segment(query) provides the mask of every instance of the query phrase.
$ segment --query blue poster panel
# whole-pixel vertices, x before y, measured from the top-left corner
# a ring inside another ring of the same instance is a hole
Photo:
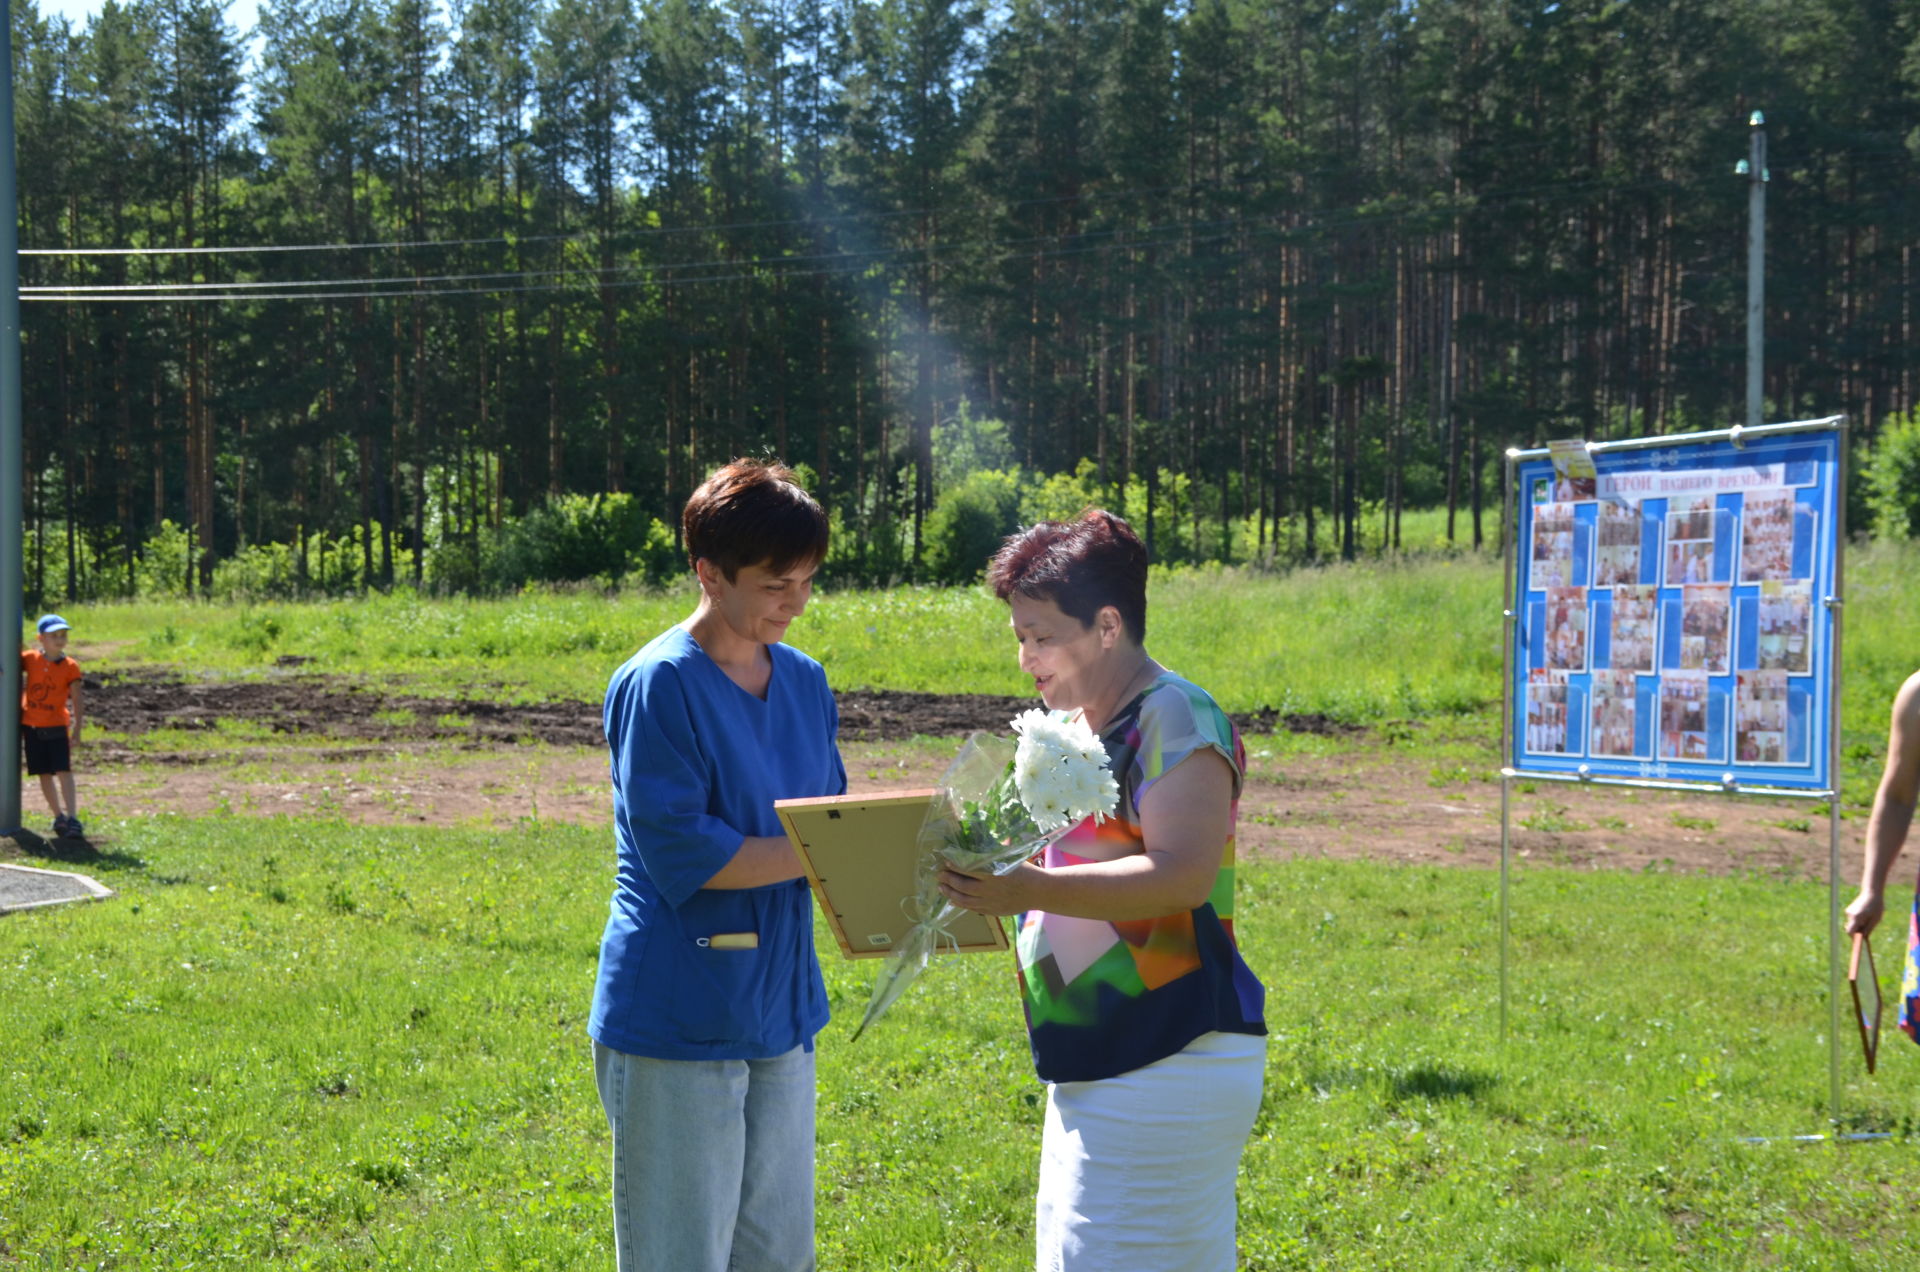
[[[1749,439],[1741,448],[1717,436],[1658,448],[1593,452],[1593,474],[1574,476],[1547,457],[1516,463],[1519,507],[1511,769],[1645,780],[1722,782],[1729,773],[1743,786],[1830,790],[1829,751],[1833,587],[1840,476],[1840,433],[1826,429]]]

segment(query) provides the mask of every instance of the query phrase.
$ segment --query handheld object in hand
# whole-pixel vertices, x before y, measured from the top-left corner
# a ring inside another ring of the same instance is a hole
[[[1880,1026],[1882,1000],[1870,943],[1864,933],[1854,933],[1848,976],[1868,1074],[1875,1072]]]
[[[939,791],[920,789],[901,792],[778,800],[775,809],[803,864],[807,878],[846,958],[885,957],[905,938],[915,919],[917,871],[921,856],[919,834]],[[999,919],[961,910],[946,928],[954,943],[942,947],[952,952],[979,952],[1009,948]]]

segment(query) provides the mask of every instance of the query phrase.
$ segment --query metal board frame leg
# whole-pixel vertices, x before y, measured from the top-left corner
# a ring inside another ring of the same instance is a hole
[[[1829,1035],[1830,1119],[1837,1134],[1842,1119],[1842,1084],[1841,1065],[1842,998],[1848,991],[1843,983],[1841,925],[1842,911],[1839,888],[1841,866],[1839,797],[1837,787],[1830,800],[1829,945],[1829,992],[1830,1008]]]
[[[1504,483],[1502,537],[1503,579],[1501,759],[1501,817],[1499,915],[1500,960],[1499,973],[1499,1039],[1503,1046],[1508,1037],[1510,930],[1510,899],[1509,895],[1511,779],[1507,772],[1513,747],[1513,677],[1517,616],[1515,591],[1517,542],[1519,526],[1516,503],[1518,448],[1509,448],[1506,453],[1506,478]]]
[[[1502,1044],[1506,1042],[1508,1033],[1509,993],[1509,951],[1510,935],[1509,876],[1510,842],[1509,824],[1511,779],[1503,775],[1501,779],[1501,826],[1499,900],[1499,933],[1500,951],[1499,974],[1499,1037]]]
[[[1829,987],[1830,1115],[1835,1135],[1839,1135],[1842,1112],[1841,1043],[1843,1014],[1842,999],[1847,992],[1843,980],[1841,880],[1841,719],[1845,552],[1848,530],[1846,517],[1849,447],[1848,422],[1844,416],[1839,420],[1835,518],[1836,530],[1831,594],[1824,601],[1831,613],[1831,633],[1828,746],[1830,850],[1829,873]]]

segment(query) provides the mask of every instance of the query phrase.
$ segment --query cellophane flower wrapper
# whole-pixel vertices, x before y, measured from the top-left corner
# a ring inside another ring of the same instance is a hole
[[[917,838],[916,892],[905,904],[913,921],[905,938],[891,951],[873,988],[865,1014],[852,1036],[856,1039],[895,1003],[940,949],[959,947],[948,928],[962,911],[944,898],[937,885],[940,868],[949,865],[969,874],[1004,873],[1039,852],[1051,839],[1087,815],[1111,815],[1118,791],[1106,766],[1105,752],[1085,725],[1062,725],[1036,710],[1026,712],[1012,722],[1021,742],[977,732],[970,735],[944,773]],[[1028,804],[1039,807],[1048,825],[1039,825]]]

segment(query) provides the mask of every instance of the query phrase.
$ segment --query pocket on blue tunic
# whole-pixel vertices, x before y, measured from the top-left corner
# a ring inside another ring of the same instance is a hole
[[[698,938],[685,937],[686,946],[678,962],[685,981],[674,994],[676,1024],[687,1041],[695,1043],[757,1042],[766,1031],[765,980],[768,960],[763,949],[728,949],[699,943]]]
[[[782,943],[788,936],[781,911],[759,889],[737,892],[699,893],[680,909],[676,971],[682,979],[672,990],[674,1020],[680,1034],[694,1044],[734,1043],[756,1046],[781,1029],[785,1021],[769,1019],[785,1013],[782,988],[769,982],[792,962]],[[752,934],[754,945],[742,949],[744,935]]]

